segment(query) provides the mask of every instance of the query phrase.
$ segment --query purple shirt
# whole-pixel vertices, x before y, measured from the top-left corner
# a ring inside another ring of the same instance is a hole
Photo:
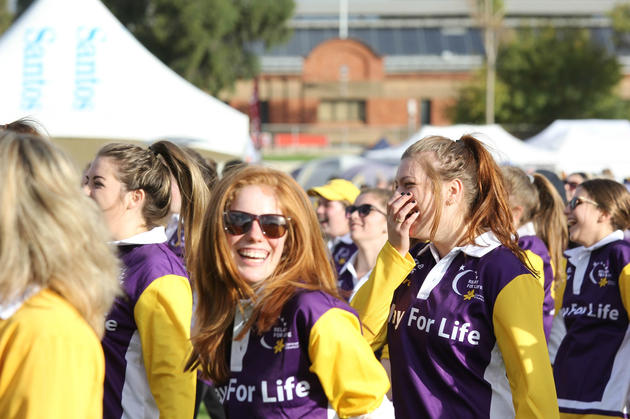
[[[583,247],[567,251],[567,282],[561,311],[566,327],[566,333],[558,349],[553,368],[561,412],[587,414],[620,415],[623,408],[628,406],[626,398],[630,388],[630,373],[627,366],[630,361],[630,350],[628,314],[621,298],[620,277],[622,270],[630,264],[630,243],[623,240],[616,240],[588,252],[579,252]]]
[[[130,346],[133,335],[137,336],[137,327],[134,316],[134,306],[144,291],[154,280],[167,275],[175,275],[188,277],[181,261],[170,249],[166,243],[154,243],[140,245],[119,245],[119,255],[123,264],[122,280],[123,296],[117,297],[111,310],[106,319],[106,332],[102,342],[106,363],[106,373],[104,391],[104,418],[121,418],[123,409],[121,403],[123,389],[128,371],[127,358],[129,352],[136,352],[140,349]]]
[[[495,403],[493,389],[503,389],[503,394],[510,395],[504,366],[496,342],[493,324],[493,309],[495,300],[503,288],[515,278],[530,273],[509,249],[499,246],[479,257],[460,252],[456,255],[427,297],[420,298],[419,291],[428,274],[437,263],[429,245],[422,243],[410,251],[416,263],[415,267],[395,292],[390,310],[387,335],[391,360],[393,401],[397,418],[490,418],[490,403]],[[513,411],[511,399],[500,399],[504,411]]]
[[[234,348],[230,348],[231,358],[231,372],[227,383],[216,386],[219,399],[223,404],[228,418],[294,418],[303,417],[324,419],[328,417],[328,400],[316,375],[310,371],[311,363],[308,352],[311,329],[322,315],[332,308],[339,308],[357,314],[347,304],[325,293],[318,291],[301,291],[287,302],[278,320],[270,330],[260,335],[253,328],[242,341],[244,346],[240,350],[241,358],[237,363],[233,358],[235,353]]]

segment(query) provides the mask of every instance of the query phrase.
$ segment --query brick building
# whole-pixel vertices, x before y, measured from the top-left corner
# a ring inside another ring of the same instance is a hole
[[[296,0],[296,12],[290,24],[293,29],[293,36],[286,44],[269,51],[257,50],[261,60],[261,74],[257,82],[262,131],[273,134],[276,145],[286,144],[287,135],[294,141],[317,144],[322,140],[333,144],[371,144],[383,137],[394,143],[403,141],[423,124],[444,125],[450,123],[446,109],[453,101],[458,88],[482,66],[485,58],[482,33],[471,13],[472,0]],[[504,23],[505,28],[546,24],[588,27],[594,37],[607,45],[611,44],[612,32],[607,14],[616,0],[505,0],[506,12]],[[223,98],[244,112],[249,112],[255,81],[239,81],[234,92],[226,93]],[[630,83],[624,81],[621,94],[630,97]]]

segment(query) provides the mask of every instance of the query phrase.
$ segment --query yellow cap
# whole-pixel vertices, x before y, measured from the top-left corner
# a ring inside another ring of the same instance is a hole
[[[355,200],[360,193],[360,190],[350,181],[343,179],[333,179],[323,186],[314,187],[308,190],[308,195],[313,196],[320,196],[330,201],[347,201],[351,204],[353,204]]]

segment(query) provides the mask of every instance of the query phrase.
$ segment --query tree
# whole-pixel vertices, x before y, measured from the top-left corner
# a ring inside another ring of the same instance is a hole
[[[215,95],[225,89],[232,88],[238,79],[253,78],[259,71],[259,61],[252,47],[258,43],[267,49],[288,39],[291,32],[286,23],[292,15],[295,6],[292,0],[103,0],[113,13],[134,35],[149,50],[172,69],[199,87]],[[18,0],[18,12],[22,11],[34,0]]]
[[[13,16],[8,9],[8,4],[7,0],[0,0],[0,34],[1,36],[10,25],[12,21]]]
[[[576,29],[558,30],[548,27],[538,30],[528,30],[516,35],[513,41],[500,48],[497,60],[497,71],[496,120],[501,123],[546,125],[557,119],[586,118],[624,118],[628,116],[628,107],[616,94],[615,89],[622,77],[621,67],[615,56],[600,45],[591,40],[588,31]],[[477,77],[474,82],[461,88],[457,102],[450,110],[450,115],[455,122],[482,123],[484,115],[480,110],[485,102],[483,80]]]
[[[496,59],[499,42],[500,31],[503,25],[504,9],[504,5],[502,0],[470,0],[472,3],[473,16],[483,31],[484,39],[484,47],[486,59],[485,100],[485,118],[486,124],[493,124],[495,120],[496,82]]]

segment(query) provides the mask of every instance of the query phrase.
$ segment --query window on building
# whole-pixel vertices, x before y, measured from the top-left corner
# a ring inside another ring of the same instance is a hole
[[[420,112],[420,124],[423,125],[430,125],[431,123],[431,100],[429,99],[422,99],[421,101]]]
[[[318,106],[318,118],[319,122],[343,122],[356,121],[365,122],[365,101],[361,100],[322,100]]]

